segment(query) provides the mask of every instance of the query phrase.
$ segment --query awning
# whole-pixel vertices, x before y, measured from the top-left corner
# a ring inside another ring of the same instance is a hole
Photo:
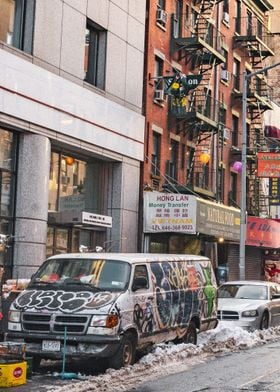
[[[280,129],[275,126],[274,126],[269,125],[265,126],[265,131],[264,129],[265,135],[266,137],[279,140],[280,142]]]

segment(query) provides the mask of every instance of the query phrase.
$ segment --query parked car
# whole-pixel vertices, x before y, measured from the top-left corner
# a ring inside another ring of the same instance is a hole
[[[219,321],[226,325],[237,326],[250,330],[261,329],[266,329],[272,326],[280,325],[280,284],[272,282],[260,281],[251,281],[230,281],[221,285],[218,290],[218,317]]]

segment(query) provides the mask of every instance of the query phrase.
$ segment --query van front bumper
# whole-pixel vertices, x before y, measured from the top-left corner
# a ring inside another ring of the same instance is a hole
[[[106,358],[115,354],[119,347],[122,337],[123,336],[118,336],[114,337],[110,336],[86,335],[88,336],[67,336],[65,353],[67,357],[76,358],[97,357]],[[9,331],[5,336],[5,340],[16,342],[25,343],[26,347],[26,355],[35,356],[47,359],[61,359],[63,356],[64,339],[62,335],[42,334],[31,335],[27,333],[18,333]],[[60,342],[60,350],[58,351],[43,350],[43,341],[53,341]]]

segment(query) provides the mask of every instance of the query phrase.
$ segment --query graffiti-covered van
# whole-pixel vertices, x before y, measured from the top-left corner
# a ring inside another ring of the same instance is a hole
[[[196,344],[198,332],[217,327],[216,281],[210,260],[206,257],[187,255],[94,253],[80,253],[78,254],[62,254],[48,258],[33,276],[27,289],[21,293],[11,305],[8,327],[8,340],[26,342],[26,354],[33,356],[38,364],[41,358],[57,359],[63,357],[63,348],[66,342],[66,357],[100,357],[108,359],[108,366],[115,368],[133,364],[137,350],[142,350],[157,343],[170,341],[191,343]]]

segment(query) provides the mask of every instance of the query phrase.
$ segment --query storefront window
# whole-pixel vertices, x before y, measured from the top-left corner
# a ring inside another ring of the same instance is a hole
[[[104,176],[106,176],[106,171],[104,163],[97,161],[90,161],[82,160],[67,154],[53,151],[51,155],[50,171],[49,176],[49,199],[48,203],[49,217],[47,248],[46,252],[48,256],[60,253],[73,252],[78,252],[80,245],[93,249],[97,246],[103,246],[105,239],[105,230],[99,229],[98,231],[91,226],[84,227],[83,223],[81,220],[82,212],[103,214],[103,206],[106,205],[105,200],[106,188],[104,185]]]
[[[16,135],[10,132],[0,128],[0,234],[9,236],[13,235],[13,226],[14,194],[14,188],[16,174],[15,171],[15,164],[16,160],[15,157]],[[5,269],[5,275],[9,275],[9,270],[11,270],[11,266],[12,246],[0,249],[0,266],[4,265]]]

